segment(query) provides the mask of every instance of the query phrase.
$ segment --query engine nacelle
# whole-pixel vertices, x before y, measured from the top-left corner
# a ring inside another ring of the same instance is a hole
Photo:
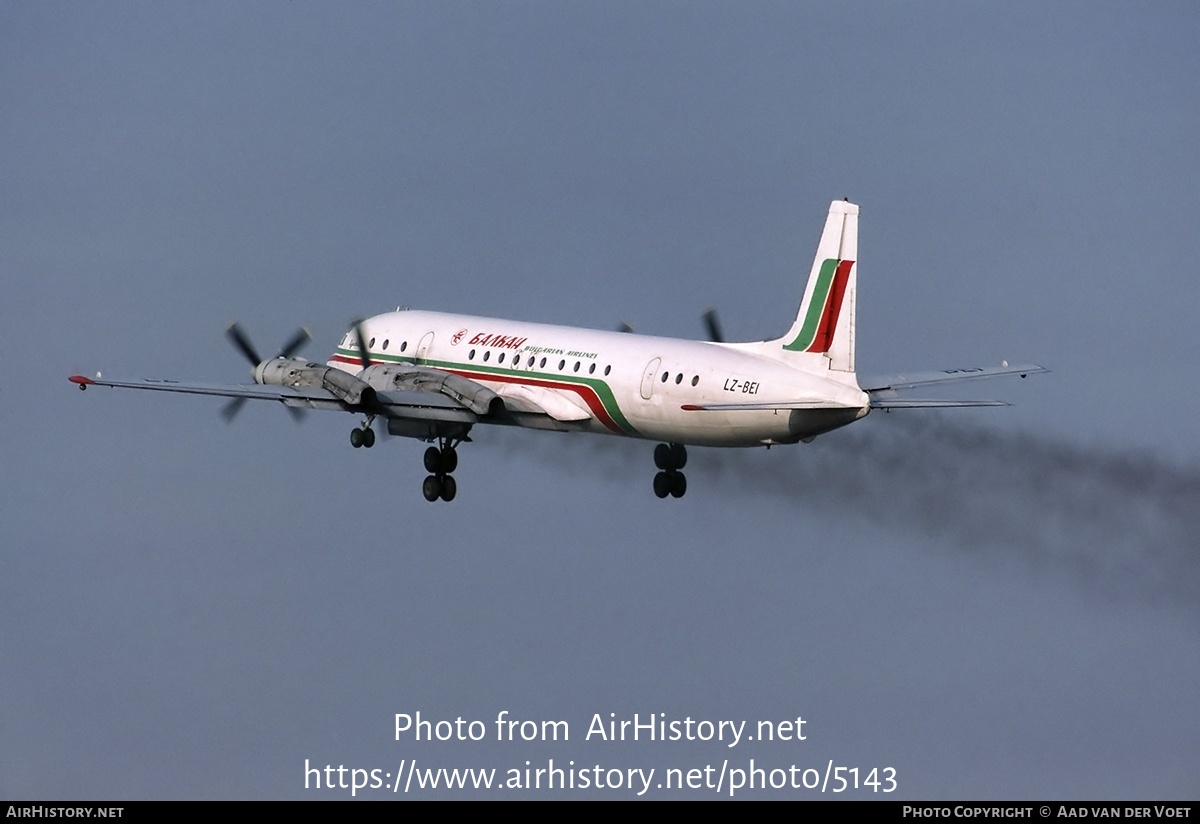
[[[497,394],[481,384],[446,371],[404,364],[375,364],[360,372],[358,378],[375,388],[381,390],[437,392],[457,401],[478,415],[502,411],[504,404]]]
[[[320,387],[334,394],[337,398],[350,405],[372,404],[375,400],[375,390],[362,380],[341,370],[305,360],[277,358],[258,364],[254,371],[254,379],[258,384],[287,386],[295,388]]]

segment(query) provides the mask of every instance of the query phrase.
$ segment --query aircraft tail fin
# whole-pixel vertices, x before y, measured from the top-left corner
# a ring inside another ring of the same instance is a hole
[[[794,323],[785,335],[769,343],[771,354],[778,359],[790,362],[805,362],[805,366],[853,375],[855,371],[855,310],[857,266],[858,205],[845,201],[833,201],[831,205],[801,303]]]

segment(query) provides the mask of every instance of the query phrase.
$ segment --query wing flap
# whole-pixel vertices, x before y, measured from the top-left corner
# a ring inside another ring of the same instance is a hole
[[[391,392],[377,392],[377,401],[383,408],[383,414],[388,417],[443,421],[452,421],[466,423],[474,423],[479,420],[479,416],[459,402],[438,392],[406,391],[393,391]]]

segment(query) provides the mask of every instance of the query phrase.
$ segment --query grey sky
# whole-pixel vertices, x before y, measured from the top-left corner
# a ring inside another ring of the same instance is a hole
[[[1196,336],[1200,13],[1190,4],[425,3],[340,5],[300,2],[214,6],[5,4],[0,9],[0,334],[10,357],[0,371],[0,460],[6,483],[0,502],[0,795],[10,798],[343,798],[304,789],[303,761],[392,770],[406,757],[430,767],[522,767],[525,761],[666,769],[707,764],[896,767],[900,798],[1194,798],[1198,791],[1200,526],[1189,505],[1200,486]],[[862,374],[1031,359],[1055,373],[981,388],[1013,409],[879,415],[805,446],[750,453],[694,450],[687,498],[662,503],[651,495],[651,444],[483,430],[461,453],[458,500],[433,507],[420,498],[420,443],[393,439],[368,452],[348,448],[351,416],[313,413],[300,427],[276,407],[252,404],[227,428],[214,400],[72,389],[71,372],[230,381],[248,377],[222,330],[236,317],[265,351],[305,324],[316,336],[306,354],[324,357],[351,318],[406,306],[607,328],[624,319],[645,333],[700,337],[700,313],[715,305],[731,339],[770,337],[790,323],[830,199],[861,203],[858,362]],[[581,740],[593,713],[722,719],[808,719],[805,743],[601,743]],[[394,712],[433,717],[567,719],[568,744],[396,744],[391,735]],[[816,797],[811,791],[745,793],[752,797]],[[630,797],[612,789],[566,796]]]

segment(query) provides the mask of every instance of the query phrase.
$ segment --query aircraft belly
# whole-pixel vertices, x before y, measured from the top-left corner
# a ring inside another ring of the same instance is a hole
[[[706,446],[742,447],[773,443],[784,444],[797,442],[847,425],[865,414],[866,410],[858,408],[818,408],[797,410],[681,411],[672,421],[660,417],[636,419],[635,423],[641,436],[650,439]]]
[[[634,422],[642,436],[649,439],[699,445],[722,446],[751,446],[760,444],[765,440],[783,441],[794,439],[789,427],[790,411],[712,412],[690,412],[679,410],[672,416],[638,417]]]

